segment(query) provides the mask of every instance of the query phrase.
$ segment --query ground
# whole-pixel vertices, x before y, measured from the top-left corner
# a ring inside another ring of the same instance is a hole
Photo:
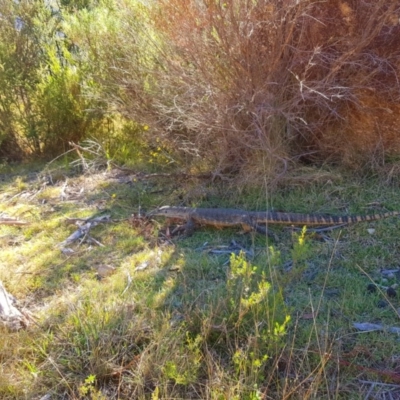
[[[0,212],[27,222],[26,226],[0,225],[0,281],[18,301],[18,307],[29,312],[33,319],[28,327],[15,332],[2,327],[0,346],[0,396],[5,399],[63,398],[118,399],[140,398],[187,399],[366,398],[383,399],[400,396],[400,346],[397,334],[389,329],[399,326],[400,301],[397,292],[400,247],[397,239],[400,222],[398,218],[358,224],[319,234],[306,229],[274,227],[276,240],[255,234],[242,234],[239,229],[217,230],[203,226],[190,237],[171,237],[165,219],[147,220],[144,213],[160,205],[219,207],[223,206],[255,210],[268,208],[280,211],[343,214],[362,214],[399,210],[400,187],[377,178],[351,178],[337,171],[318,172],[319,179],[289,181],[271,193],[258,189],[235,191],[229,185],[187,178],[149,177],[115,169],[80,172],[67,165],[4,167],[0,177]],[[105,218],[86,235],[71,243],[64,241],[78,229],[76,219],[99,217]],[[382,325],[381,331],[358,330],[354,323],[370,323]]]

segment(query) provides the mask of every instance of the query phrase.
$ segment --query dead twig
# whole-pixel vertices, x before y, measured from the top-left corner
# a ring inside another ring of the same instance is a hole
[[[73,233],[69,237],[59,244],[62,248],[74,242],[83,237],[81,243],[88,238],[95,243],[100,246],[105,246],[93,238],[88,235],[90,229],[96,226],[100,223],[111,222],[110,215],[105,215],[99,217],[93,218],[89,218],[87,222],[81,226]]]
[[[5,225],[20,226],[29,225],[29,223],[24,221],[21,221],[15,218],[4,215],[0,215],[0,225]]]

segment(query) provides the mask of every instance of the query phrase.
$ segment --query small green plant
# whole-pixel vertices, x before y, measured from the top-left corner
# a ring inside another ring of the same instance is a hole
[[[153,392],[151,396],[151,400],[158,400],[160,399],[159,394],[159,390],[160,392],[158,385]]]
[[[100,391],[95,388],[96,376],[92,374],[88,376],[87,377],[84,382],[79,388],[79,394],[83,397],[88,397],[92,400],[106,400],[106,398]]]
[[[201,346],[203,339],[199,334],[194,338],[192,338],[189,332],[186,332],[186,341],[183,346],[185,347],[180,353],[184,359],[180,366],[174,361],[167,361],[164,366],[163,371],[166,377],[181,385],[187,385],[196,381],[199,368],[200,368],[202,359]]]
[[[272,290],[271,284],[267,280],[265,271],[261,271],[259,267],[253,266],[245,258],[245,254],[241,252],[238,256],[233,253],[230,260],[231,266],[231,274],[228,280],[228,291],[230,299],[231,309],[231,315],[236,317],[235,325],[238,327],[253,322],[263,315],[266,320],[262,325],[262,332],[276,336],[280,336],[285,331],[285,327],[289,321],[289,317],[285,315],[284,303],[280,292]],[[276,326],[280,327],[283,323],[283,328],[276,329]],[[274,321],[275,317],[281,322]]]
[[[246,382],[255,389],[241,398],[256,399],[258,395],[257,387],[262,384],[266,364],[271,356],[275,356],[282,343],[282,339],[286,332],[287,327],[290,321],[290,317],[287,313],[280,290],[275,290],[267,280],[266,273],[246,260],[243,252],[238,255],[232,254],[230,261],[231,269],[227,284],[228,296],[230,302],[229,309],[229,321],[235,332],[234,352],[231,356],[236,376],[239,382]]]
[[[89,375],[85,380],[83,384],[81,385],[79,389],[79,393],[84,396],[85,396],[89,393],[94,389],[94,385],[96,378],[96,376],[94,375]]]
[[[279,278],[281,285],[286,285],[296,281],[301,278],[301,277],[307,268],[307,259],[309,259],[312,253],[312,248],[311,243],[308,239],[307,231],[307,227],[305,225],[299,233],[293,233],[292,238],[293,242],[292,247],[290,254],[291,257],[290,262],[291,269]]]
[[[310,256],[311,250],[311,243],[307,239],[307,228],[308,227],[304,226],[299,234],[294,233],[293,236],[294,241],[293,248],[291,253],[293,262],[294,265],[298,264],[306,260]]]

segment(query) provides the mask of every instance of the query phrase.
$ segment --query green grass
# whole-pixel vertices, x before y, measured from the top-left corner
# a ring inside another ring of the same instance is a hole
[[[400,250],[396,241],[400,223],[398,218],[354,225],[326,234],[328,240],[322,242],[308,232],[294,232],[289,228],[273,228],[278,240],[270,241],[260,235],[243,235],[236,229],[215,230],[203,226],[188,238],[180,238],[170,242],[156,237],[166,222],[140,223],[130,218],[132,214],[163,204],[182,204],[212,207],[225,206],[252,209],[272,208],[290,212],[363,213],[381,211],[378,203],[390,210],[398,210],[400,189],[394,186],[383,186],[378,179],[342,178],[331,181],[286,185],[267,197],[262,190],[243,190],[238,197],[225,187],[196,182],[182,183],[167,179],[118,183],[118,173],[101,171],[91,175],[79,175],[67,170],[56,176],[68,176],[65,199],[59,198],[66,178],[44,186],[40,166],[27,166],[1,171],[0,192],[0,211],[30,222],[29,227],[0,226],[0,279],[23,307],[31,311],[36,319],[27,330],[12,333],[1,327],[0,356],[0,397],[6,399],[37,398],[49,393],[53,398],[92,399],[191,399],[362,398],[370,387],[361,381],[377,382],[382,391],[391,389],[385,383],[397,383],[391,374],[400,368],[400,344],[396,335],[386,332],[358,332],[351,326],[355,322],[379,323],[389,326],[399,326],[399,297],[387,298],[385,290],[368,293],[367,285],[372,282],[385,286],[397,284],[397,277],[383,278],[379,269],[397,268]],[[77,242],[68,246],[76,252],[68,256],[61,253],[59,244],[77,229],[66,223],[67,218],[85,218],[100,212],[110,214],[114,222],[98,225],[89,233],[104,246]],[[250,260],[230,258],[229,254],[213,255],[202,251],[203,245],[214,246],[229,245],[233,239],[247,249],[253,249],[255,256]],[[114,267],[114,273],[100,279],[96,271],[103,265]],[[366,229],[375,228],[373,235]]]

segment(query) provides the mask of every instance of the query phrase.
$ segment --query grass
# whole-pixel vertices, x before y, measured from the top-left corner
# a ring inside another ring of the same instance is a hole
[[[187,205],[241,207],[251,209],[272,208],[291,212],[374,213],[386,207],[391,210],[398,209],[399,187],[383,185],[380,180],[342,177],[328,183],[317,181],[283,187],[266,199],[262,191],[243,191],[240,196],[233,196],[225,188],[194,182],[130,180],[119,171],[99,171],[90,175],[80,175],[59,165],[56,175],[64,177],[51,184],[39,164],[2,169],[0,185],[0,211],[30,222],[25,228],[0,225],[0,278],[9,292],[18,298],[20,306],[31,311],[36,319],[27,330],[12,333],[1,327],[0,356],[0,397],[6,399],[39,398],[47,394],[52,398],[91,399],[215,399],[364,398],[371,388],[375,399],[399,388],[400,348],[397,335],[387,332],[358,332],[352,327],[354,322],[380,323],[386,326],[399,326],[399,297],[388,297],[384,288],[370,294],[366,287],[372,282],[384,286],[397,285],[397,276],[384,277],[379,270],[398,268],[399,249],[396,240],[400,222],[395,218],[350,226],[328,234],[323,242],[306,230],[302,232],[276,227],[277,241],[270,241],[260,235],[242,235],[235,229],[217,230],[201,227],[192,237],[166,241],[156,237],[165,227],[164,220],[148,224],[132,219],[131,214],[163,204],[180,204],[185,197]],[[101,212],[110,214],[114,222],[96,226],[90,234],[104,246],[85,243],[69,245],[75,252],[65,256],[58,245],[77,229],[66,218],[84,218]],[[251,260],[226,254],[214,255],[201,251],[205,243],[212,247],[229,244],[233,239],[246,249],[255,249]],[[101,278],[98,272],[101,266],[114,267],[111,274]]]

